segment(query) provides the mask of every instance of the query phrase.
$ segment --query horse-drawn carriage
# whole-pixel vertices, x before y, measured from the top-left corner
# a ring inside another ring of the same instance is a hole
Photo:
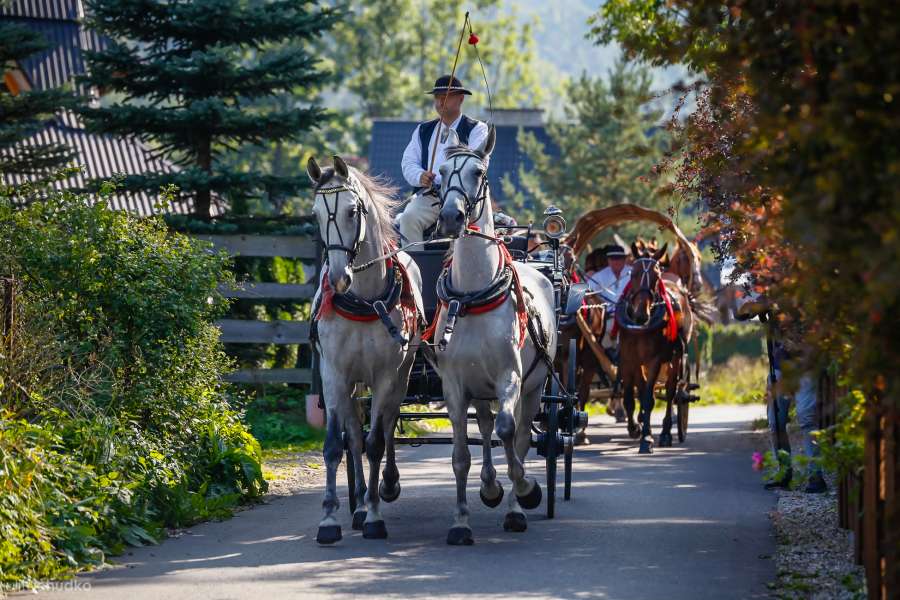
[[[449,150],[441,193],[442,209],[438,223],[441,240],[416,249],[394,247],[390,195],[374,181],[335,157],[335,167],[324,171],[311,159],[307,170],[316,187],[315,210],[328,259],[313,309],[314,379],[320,374],[326,417],[325,461],[327,472],[324,512],[316,539],[325,545],[341,540],[335,474],[345,451],[353,526],[367,538],[387,537],[379,501],[393,502],[400,494],[399,473],[395,459],[394,444],[453,444],[452,466],[456,479],[457,510],[446,542],[453,545],[473,544],[466,498],[466,482],[470,465],[469,445],[483,446],[480,499],[489,507],[498,506],[505,495],[492,463],[491,447],[502,445],[513,487],[503,529],[520,533],[528,527],[523,509],[537,509],[544,495],[536,479],[525,477],[525,456],[532,447],[546,462],[546,513],[554,517],[558,458],[564,460],[564,498],[571,497],[573,434],[587,425],[587,413],[577,410],[575,388],[565,389],[555,364],[560,316],[579,308],[581,299],[573,297],[562,264],[560,239],[567,229],[559,210],[548,209],[542,233],[546,238],[538,254],[528,252],[536,231],[531,227],[495,227],[485,173],[496,135],[492,128],[485,143],[475,151],[462,146]],[[425,418],[450,418],[453,436],[403,437],[404,423]],[[574,383],[576,350],[572,343],[565,379]],[[368,486],[362,471],[363,446],[369,462]],[[469,436],[468,424],[476,420],[481,437]],[[424,413],[407,409],[415,403]],[[433,410],[441,403],[446,411]]]
[[[621,331],[640,332],[653,332],[653,325],[627,322],[627,298],[611,298],[599,291],[586,290],[586,284],[576,284],[584,298],[584,312],[571,317],[562,327],[568,338],[575,340],[580,354],[578,358],[578,381],[579,409],[583,410],[589,398],[607,399],[611,415],[618,411],[617,420],[624,420],[622,404],[624,393],[621,379],[619,354],[609,345],[614,342],[607,330],[614,321]],[[671,257],[654,245],[635,244],[632,250],[633,259],[659,268],[662,281],[672,290],[681,292],[683,307],[678,307],[681,314],[688,314],[691,318],[698,317],[696,297],[700,290],[700,252],[668,216],[653,210],[630,204],[621,204],[591,211],[580,217],[563,242],[572,249],[575,260],[591,250],[591,242],[610,227],[631,222],[651,223],[674,236],[677,247]],[[665,362],[653,386],[653,399],[667,400],[666,382],[670,380],[668,369],[673,367],[680,370],[674,380],[675,389],[673,399],[678,440],[683,443],[687,434],[690,403],[700,399],[697,395],[700,361],[696,332],[688,321],[681,356],[673,363]],[[658,294],[653,305],[660,317],[656,324],[661,329],[665,324],[665,301]],[[629,423],[629,432],[635,437],[634,423]],[[596,374],[600,389],[593,385]]]

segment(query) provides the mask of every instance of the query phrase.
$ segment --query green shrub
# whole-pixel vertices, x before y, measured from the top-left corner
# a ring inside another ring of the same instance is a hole
[[[753,359],[765,357],[765,330],[760,323],[755,321],[747,323],[717,324],[708,325],[699,321],[697,335],[701,350],[701,359],[708,365],[718,365],[725,364],[733,356],[741,356]]]
[[[218,331],[210,322],[227,307],[215,287],[229,277],[227,256],[211,252],[209,245],[168,231],[160,218],[138,219],[70,192],[45,192],[46,200],[15,211],[0,198],[0,271],[19,279],[14,352],[0,353],[0,392],[6,412],[0,415],[0,487],[5,494],[0,502],[0,584],[9,587],[48,577],[58,577],[122,551],[126,544],[140,544],[160,539],[165,527],[183,526],[202,519],[226,517],[236,503],[258,497],[267,488],[261,472],[261,447],[241,422],[240,402],[220,376],[232,367],[218,340]]]

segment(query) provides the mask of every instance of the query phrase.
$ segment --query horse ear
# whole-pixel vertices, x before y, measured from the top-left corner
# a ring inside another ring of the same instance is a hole
[[[496,142],[496,127],[492,124],[488,124],[488,133],[486,138],[476,150],[484,156],[486,157],[490,156],[494,149]]]
[[[335,171],[337,174],[345,179],[349,179],[349,169],[346,163],[339,156],[335,155],[333,159]]]
[[[314,157],[310,156],[307,162],[307,173],[311,181],[314,185],[318,185],[319,179],[321,178],[322,172]]]
[[[666,242],[660,249],[656,251],[653,257],[656,261],[660,261],[662,257],[667,256],[667,250],[668,242]]]
[[[632,256],[636,259],[641,257],[641,253],[638,244],[642,240],[638,239],[638,241],[632,243],[631,246]]]

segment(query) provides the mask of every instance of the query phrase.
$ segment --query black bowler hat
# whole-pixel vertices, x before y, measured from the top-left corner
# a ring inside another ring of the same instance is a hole
[[[435,82],[433,89],[425,93],[428,94],[438,94],[459,92],[465,95],[473,95],[470,91],[464,87],[458,78],[454,77],[451,79],[451,75],[445,75],[438,78]]]
[[[604,254],[607,258],[614,257],[620,257],[624,258],[628,255],[622,246],[615,244],[608,244],[603,249]]]

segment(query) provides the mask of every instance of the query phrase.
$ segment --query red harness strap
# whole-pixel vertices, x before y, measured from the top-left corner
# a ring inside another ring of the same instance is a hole
[[[396,265],[399,269],[401,274],[403,287],[400,295],[399,306],[402,317],[403,334],[414,331],[417,321],[418,310],[407,269],[401,262],[397,260]],[[326,271],[323,275],[322,282],[322,301],[315,317],[316,320],[331,318],[332,314],[336,314],[345,319],[358,322],[371,322],[380,320],[378,314],[364,315],[358,315],[346,312],[333,303],[334,290],[330,286]],[[395,265],[394,259],[387,259],[384,263],[389,274]],[[388,252],[394,249],[389,247]]]
[[[527,327],[528,314],[523,291],[518,273],[512,264],[513,260],[508,250],[504,244],[500,243],[501,267],[511,266],[513,275],[513,284],[511,293],[515,294],[517,319],[519,327],[519,348],[523,348],[525,341],[525,334]],[[502,305],[509,297],[510,293],[506,293],[489,303],[481,306],[466,308],[466,314],[483,314],[491,311]],[[422,335],[422,341],[429,341],[434,335],[442,309],[446,307],[446,303],[440,301],[432,321]],[[478,225],[470,225],[469,229],[479,231]],[[452,263],[452,258],[444,264],[449,269]]]

